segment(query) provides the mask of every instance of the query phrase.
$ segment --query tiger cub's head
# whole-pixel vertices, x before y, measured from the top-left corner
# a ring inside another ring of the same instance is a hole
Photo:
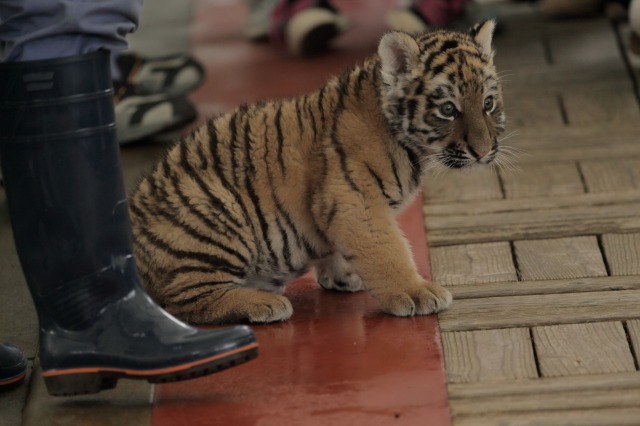
[[[489,20],[475,26],[468,34],[448,31],[437,31],[415,36],[400,32],[390,32],[383,36],[378,49],[381,65],[382,84],[381,89],[382,110],[397,140],[418,154],[423,167],[433,161],[451,168],[463,168],[478,164],[489,164],[499,152],[498,137],[504,130],[505,122],[501,85],[493,63],[492,38],[495,23]]]

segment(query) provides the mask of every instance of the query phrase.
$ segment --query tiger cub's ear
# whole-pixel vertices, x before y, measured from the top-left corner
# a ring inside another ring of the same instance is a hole
[[[378,47],[378,54],[381,58],[382,70],[382,74],[384,82],[393,86],[397,78],[401,76],[408,77],[415,68],[419,59],[420,50],[416,40],[407,33],[399,32],[389,32],[382,37]]]
[[[492,42],[493,34],[496,26],[495,21],[491,20],[487,20],[475,25],[469,32],[475,41],[477,43],[481,46],[483,53],[484,53],[491,58],[493,57]]]

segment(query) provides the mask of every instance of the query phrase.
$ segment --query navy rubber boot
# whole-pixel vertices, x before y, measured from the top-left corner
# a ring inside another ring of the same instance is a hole
[[[23,382],[26,376],[27,364],[27,360],[25,355],[17,346],[7,343],[0,343],[0,392],[15,388]]]
[[[108,52],[97,52],[92,54],[49,60],[0,64],[0,156],[16,247],[38,314],[40,326],[40,362],[49,392],[54,395],[71,395],[96,392],[115,387],[119,378],[145,379],[151,382],[176,381],[207,374],[256,358],[258,351],[254,334],[247,326],[240,326],[211,330],[200,330],[179,322],[155,304],[141,287],[133,258],[130,225],[116,137],[113,97]]]

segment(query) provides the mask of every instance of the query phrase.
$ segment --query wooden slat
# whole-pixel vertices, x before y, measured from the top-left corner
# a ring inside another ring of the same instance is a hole
[[[520,10],[521,12],[515,16],[509,16],[509,25],[518,30],[513,32],[513,37],[517,37],[521,39],[544,36],[549,37],[564,34],[579,34],[588,33],[592,31],[598,33],[604,28],[610,28],[610,22],[604,17],[577,19],[552,19],[539,13],[538,5],[529,5],[529,10],[525,7],[524,2],[506,2],[507,10]]]
[[[577,88],[563,90],[562,98],[566,109],[569,125],[577,126],[599,122],[620,123],[640,119],[640,110],[633,91],[633,87],[629,87],[629,80],[606,85],[590,85]]]
[[[507,90],[504,98],[505,108],[508,112],[508,126],[513,129],[518,129],[536,126],[534,127],[551,125],[560,127],[564,125],[560,107],[559,95],[552,92],[542,93],[538,96],[525,96],[516,93],[512,94]]]
[[[487,201],[479,201],[464,203],[453,203],[433,204],[425,203],[424,212],[428,220],[435,216],[454,216],[459,217],[463,216],[472,217],[485,214],[508,213],[518,213],[533,212],[541,210],[557,209],[584,208],[611,206],[640,203],[640,190],[614,193],[600,194],[587,194],[559,197],[546,197],[526,199]]]
[[[604,159],[620,159],[640,156],[640,144],[631,141],[629,142],[623,142],[613,145],[609,144],[591,145],[582,146],[578,144],[573,145],[563,144],[551,149],[543,144],[528,147],[524,150],[527,155],[518,156],[517,164],[561,161],[580,161]]]
[[[640,320],[631,320],[626,322],[629,335],[635,355],[636,362],[640,364]]]
[[[599,19],[587,23],[572,30],[559,30],[551,33],[547,33],[547,37],[552,59],[554,64],[568,64],[588,67],[594,64],[606,63],[610,65],[615,64],[623,65],[623,61],[620,54],[616,38],[609,22],[604,19]]]
[[[581,194],[585,192],[581,177],[575,162],[566,162],[564,163],[554,163],[540,164],[534,163],[521,165],[519,169],[515,172],[510,172],[503,175],[503,183],[505,194],[507,199],[540,197],[551,196],[559,196]]]
[[[514,241],[514,247],[520,273],[523,280],[535,280],[597,276],[606,276],[607,272],[600,251],[596,237],[574,237],[569,238],[523,241]]]
[[[600,63],[581,68],[574,64],[566,64],[549,67],[533,67],[519,70],[512,76],[506,90],[520,93],[524,96],[535,96],[541,91],[553,89],[557,90],[566,88],[570,86],[582,87],[591,84],[599,84],[605,82],[610,82],[623,81],[629,78],[623,63],[618,64]]]
[[[442,331],[458,331],[532,326],[614,320],[640,319],[640,290],[623,290],[621,291],[515,296],[456,300],[449,309],[439,314],[439,323]]]
[[[513,281],[489,283],[462,284],[448,287],[453,295],[455,300],[464,299],[503,296],[573,293],[600,291],[627,290],[640,290],[640,276],[589,277],[553,280],[529,281]]]
[[[586,85],[581,87],[577,86],[568,86],[562,90],[562,96],[567,113],[569,124],[573,126],[590,125],[596,122],[619,123],[624,123],[640,118],[640,110],[634,93],[634,89],[630,79],[605,82]]]
[[[425,200],[430,203],[450,202],[454,202],[476,200],[494,200],[503,198],[498,176],[495,170],[489,167],[485,167],[467,171],[444,170],[441,175],[434,171],[424,179],[424,190]]]
[[[454,426],[546,426],[550,425],[557,426],[573,426],[577,425],[584,426],[637,426],[640,415],[640,407],[627,407],[623,408],[601,409],[559,410],[541,412],[509,413],[478,417],[465,417],[454,419]]]
[[[467,215],[435,216],[427,217],[427,235],[431,246],[436,246],[537,238],[546,238],[614,233],[636,232],[640,231],[640,201],[626,204],[600,206],[596,205],[515,212],[508,212],[475,216],[471,221]]]
[[[623,326],[621,322],[605,322],[601,323],[557,325],[532,328],[541,375],[547,377],[612,373],[635,371],[634,363]]]
[[[510,143],[527,150],[531,147],[545,148],[553,150],[561,146],[605,146],[610,147],[635,141],[640,130],[640,123],[636,121],[611,124],[605,123],[594,123],[582,126],[551,125],[542,127],[522,127]]]
[[[633,234],[607,234],[602,236],[602,241],[611,275],[640,275],[640,232]]]
[[[464,383],[484,381],[496,381],[520,379],[537,377],[537,371],[529,332],[527,328],[508,329],[442,333],[442,339],[448,382],[453,383]]]
[[[545,56],[544,46],[539,36],[531,37],[499,37],[494,40],[496,51],[500,53],[495,57],[495,61],[498,71],[504,71],[510,74],[515,73],[515,69],[527,67],[544,67],[548,66]],[[511,80],[511,75],[509,75],[505,80]]]
[[[480,398],[535,395],[544,394],[553,394],[585,391],[594,392],[613,389],[640,390],[640,371],[633,372],[580,376],[558,377],[490,383],[448,384],[448,391],[451,399],[472,398]]]
[[[432,248],[430,252],[432,271],[432,276],[435,281],[445,285],[452,285],[482,282],[517,281],[517,273],[512,261],[511,249],[507,241],[499,243],[493,243],[444,247]]]
[[[575,390],[566,392],[533,394],[529,395],[507,395],[495,397],[490,397],[451,399],[452,414],[455,418],[463,416],[475,416],[508,412],[515,413],[528,412],[537,413],[554,410],[600,409],[630,407],[638,407],[640,399],[640,389],[608,389],[604,390],[588,391]]]
[[[632,158],[630,159],[625,159],[590,161],[585,161],[580,164],[588,190],[592,193],[606,193],[628,191],[640,191],[640,158]]]

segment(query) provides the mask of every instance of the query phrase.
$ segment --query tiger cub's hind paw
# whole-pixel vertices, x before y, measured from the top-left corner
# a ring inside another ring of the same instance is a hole
[[[336,291],[349,292],[356,292],[362,290],[363,286],[361,278],[354,270],[351,264],[339,253],[335,253],[316,266],[316,274],[318,282],[324,289]]]

